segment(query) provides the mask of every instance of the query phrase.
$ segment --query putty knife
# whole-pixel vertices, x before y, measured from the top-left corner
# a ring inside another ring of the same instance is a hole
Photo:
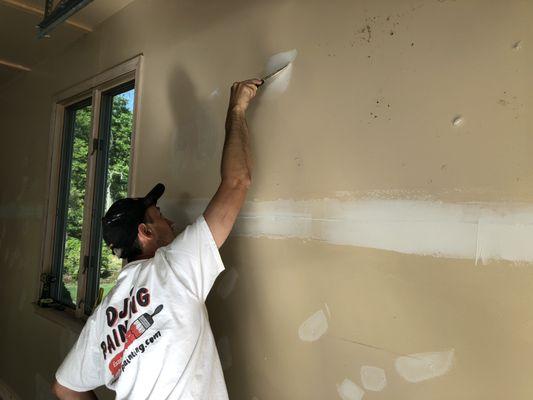
[[[278,69],[272,73],[262,78],[262,82],[263,81],[259,86],[263,85],[266,80],[269,79],[270,79],[276,76],[284,70],[289,66],[290,62]]]

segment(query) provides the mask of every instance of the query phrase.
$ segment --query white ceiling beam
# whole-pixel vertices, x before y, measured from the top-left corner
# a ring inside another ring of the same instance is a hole
[[[42,9],[33,5],[24,2],[20,0],[0,0],[0,4],[4,4],[23,11],[44,17],[44,9]],[[78,22],[69,19],[65,23],[85,32],[93,32],[92,28],[88,27],[88,26]]]
[[[10,62],[6,60],[0,59],[0,65],[7,66],[7,67],[23,71],[31,71],[31,69],[30,68],[23,65]]]

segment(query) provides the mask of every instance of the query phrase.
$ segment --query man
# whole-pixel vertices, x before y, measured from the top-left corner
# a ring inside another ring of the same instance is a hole
[[[76,343],[57,371],[52,390],[59,399],[96,399],[93,389],[104,385],[116,391],[116,399],[180,399],[209,400],[228,399],[222,371],[204,302],[216,278],[224,268],[218,250],[230,233],[250,185],[252,167],[245,114],[247,108],[263,81],[258,78],[236,83],[232,86],[226,122],[226,133],[221,166],[221,184],[204,213],[174,239],[171,222],[162,215],[156,203],[164,191],[164,185],[158,184],[143,198],[118,200],[110,207],[102,221],[104,239],[116,255],[129,261],[120,273],[116,285],[88,320]]]

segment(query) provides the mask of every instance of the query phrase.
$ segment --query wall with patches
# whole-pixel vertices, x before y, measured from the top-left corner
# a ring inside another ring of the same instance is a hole
[[[52,95],[137,54],[145,54],[137,165],[133,195],[142,194],[159,180],[168,186],[161,209],[182,224],[196,217],[217,187],[228,88],[233,81],[260,75],[276,61],[275,54],[297,50],[295,61],[271,86],[264,87],[248,114],[255,165],[253,186],[235,232],[221,251],[227,270],[216,283],[208,303],[231,399],[529,399],[533,394],[533,246],[533,164],[531,51],[533,6],[529,1],[382,0],[378,1],[233,1],[226,2],[170,1],[136,1],[99,26],[97,30],[40,65],[35,71],[0,88],[3,184],[0,190],[1,293],[2,325],[0,332],[0,393],[23,399],[49,399],[44,390],[77,334],[35,314],[30,302],[37,297],[40,254],[48,183],[46,169]],[[113,395],[102,389],[102,399]]]

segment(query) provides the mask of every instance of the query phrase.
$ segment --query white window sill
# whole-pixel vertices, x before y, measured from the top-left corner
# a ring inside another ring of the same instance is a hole
[[[52,308],[47,308],[41,307],[33,303],[34,312],[38,315],[61,326],[62,327],[68,329],[74,333],[79,334],[82,330],[85,324],[85,320],[83,319],[77,318],[72,314],[64,310],[60,311]]]

